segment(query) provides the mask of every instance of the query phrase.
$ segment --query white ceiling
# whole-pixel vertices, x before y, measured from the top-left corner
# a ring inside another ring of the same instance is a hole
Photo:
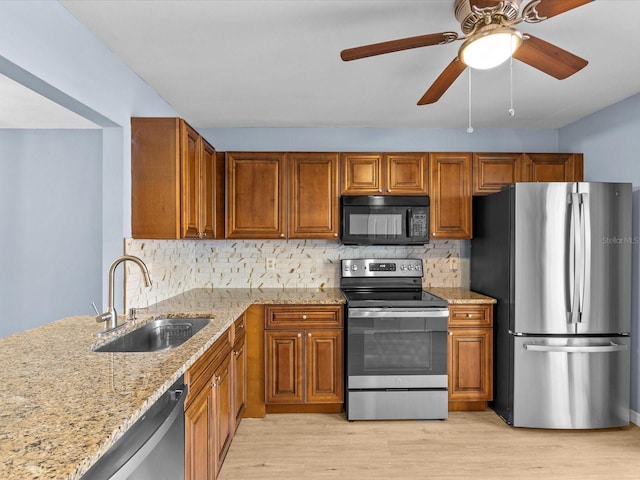
[[[456,55],[460,42],[388,54],[344,63],[338,53],[345,48],[406,37],[451,30],[461,33],[453,12],[454,0],[240,0],[160,1],[138,0],[61,0],[62,4],[195,127],[283,127],[308,126],[412,128],[467,128],[469,79],[466,71],[435,105],[416,106],[418,99]],[[598,0],[538,24],[520,24],[518,28],[559,46],[590,61],[588,67],[561,82],[520,62],[513,61],[514,118],[507,114],[510,104],[509,63],[490,71],[472,71],[471,82],[473,127],[478,128],[559,128],[640,91],[640,29],[636,26],[640,13],[640,0]]]

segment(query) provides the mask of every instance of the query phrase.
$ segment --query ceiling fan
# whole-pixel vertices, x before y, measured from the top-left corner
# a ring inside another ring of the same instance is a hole
[[[435,33],[372,44],[343,50],[340,55],[343,61],[349,61],[389,53],[427,46],[447,44],[457,40],[464,40],[456,57],[444,70],[418,102],[419,105],[435,103],[446,91],[467,67],[486,69],[495,67],[512,57],[558,79],[565,79],[588,65],[587,61],[571,53],[532,35],[518,31],[513,26],[522,22],[537,23],[588,3],[594,0],[532,0],[523,7],[520,14],[521,0],[455,0],[455,17],[460,23],[464,36],[460,37],[456,32]]]

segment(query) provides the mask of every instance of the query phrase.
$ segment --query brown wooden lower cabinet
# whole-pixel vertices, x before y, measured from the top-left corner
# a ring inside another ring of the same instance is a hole
[[[185,405],[185,480],[215,480],[230,446],[239,421],[246,404],[246,357],[244,325],[244,317],[240,317],[203,355],[185,373],[185,381],[189,389]]]
[[[331,411],[341,411],[344,397],[343,390],[343,330],[342,307],[338,305],[318,306],[281,305],[266,307],[265,330],[265,362],[266,368],[265,391],[265,401],[268,412]],[[313,408],[317,405],[323,405],[327,408]]]
[[[449,354],[448,368],[449,384],[449,410],[482,410],[486,408],[487,404],[493,397],[493,326],[492,304],[465,304],[463,305],[450,305],[448,348]]]
[[[247,401],[247,361],[246,334],[236,337],[233,348],[233,355],[232,360],[233,364],[232,369],[234,380],[234,402],[233,400],[236,431],[246,407]]]

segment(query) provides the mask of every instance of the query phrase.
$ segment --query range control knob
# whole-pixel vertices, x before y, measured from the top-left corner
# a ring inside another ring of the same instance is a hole
[[[352,265],[351,268],[353,271],[357,271],[358,270],[358,266],[356,265]]]
[[[421,270],[421,264],[416,264],[415,268],[416,268],[417,271]]]

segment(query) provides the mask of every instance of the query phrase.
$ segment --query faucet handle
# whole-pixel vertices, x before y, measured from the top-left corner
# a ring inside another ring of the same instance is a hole
[[[98,314],[95,318],[97,323],[99,323],[111,320],[112,318],[112,316],[110,312],[104,312],[106,313]]]

